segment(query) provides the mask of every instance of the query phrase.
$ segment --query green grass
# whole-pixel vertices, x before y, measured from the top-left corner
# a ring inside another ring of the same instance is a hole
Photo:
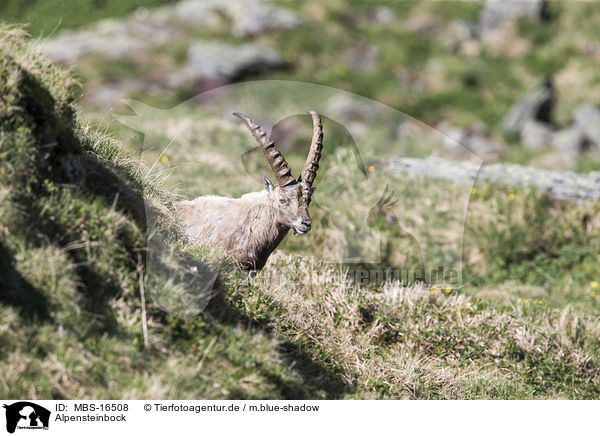
[[[87,0],[75,1],[53,0],[1,0],[0,5],[2,12],[2,19],[9,22],[22,24],[27,23],[27,29],[33,35],[48,36],[58,30],[82,26],[101,19],[126,16],[141,7],[151,8],[173,3],[173,0]]]
[[[473,399],[597,398],[599,373],[597,340],[598,319],[579,316],[567,307],[561,311],[543,307],[518,305],[498,311],[483,300],[475,300],[456,289],[438,290],[418,286],[404,287],[390,283],[374,291],[357,288],[342,272],[318,261],[277,255],[269,271],[250,283],[236,281],[229,286],[229,297],[237,307],[297,344],[318,363],[345,381],[348,396],[366,398]]]
[[[0,373],[0,395],[6,398],[152,398],[317,398],[330,395],[320,386],[304,380],[312,370],[293,346],[285,347],[243,316],[216,301],[201,315],[188,322],[170,316],[148,302],[148,345],[144,345],[140,291],[145,278],[146,221],[143,198],[148,206],[160,207],[170,197],[160,186],[156,175],[122,152],[115,141],[82,124],[75,115],[69,75],[46,61],[28,46],[21,31],[4,27],[0,32],[0,51],[2,55],[0,102],[0,188],[2,203],[0,210],[0,272],[3,278],[0,293],[0,352],[3,356]],[[167,286],[170,277],[153,275],[158,286]],[[167,265],[164,274],[172,272]]]
[[[0,321],[0,396],[11,398],[372,398],[469,399],[598,398],[600,375],[599,324],[600,240],[598,203],[574,205],[550,200],[539,193],[481,184],[470,198],[443,182],[395,177],[380,170],[377,159],[399,153],[428,154],[436,145],[389,139],[379,126],[368,127],[372,145],[361,152],[367,165],[376,164],[367,179],[356,168],[347,129],[325,118],[326,148],[311,210],[313,229],[303,237],[288,236],[261,274],[251,279],[222,264],[216,292],[205,309],[206,294],[190,285],[214,254],[179,242],[169,202],[206,193],[237,196],[260,187],[260,176],[269,172],[259,153],[235,160],[253,146],[245,130],[186,104],[167,112],[139,111],[136,128],[145,133],[143,158],[125,153],[141,147],[141,138],[120,126],[112,130],[127,143],[114,140],[81,121],[73,93],[79,87],[70,75],[37,55],[20,31],[7,27],[0,32],[0,248]],[[446,16],[439,20],[446,27],[456,18],[475,21],[481,5],[405,2],[396,11],[396,22],[382,28],[362,18],[372,7],[357,3],[326,6],[327,27],[307,21],[292,31],[257,38],[294,60],[294,69],[263,76],[315,82],[350,90],[392,105],[433,124],[445,117],[458,124],[483,119],[499,137],[499,124],[510,105],[546,71],[562,71],[572,63],[584,80],[572,93],[562,93],[558,120],[568,123],[568,109],[580,103],[579,87],[595,92],[594,60],[581,55],[578,37],[595,30],[596,8],[584,4],[560,7],[548,30],[535,23],[520,20],[507,36],[527,39],[535,48],[520,56],[494,52],[483,46],[477,57],[449,52],[441,38],[407,30],[400,25],[413,16]],[[376,280],[363,284],[353,279],[359,269],[419,269],[421,250],[429,263],[463,267],[462,282],[421,284]],[[88,86],[119,81],[152,64],[152,59],[109,63],[93,55],[80,64],[77,75]],[[285,155],[296,172],[302,165],[311,128],[308,118],[286,120],[291,130]],[[380,51],[381,62],[363,72],[345,68],[346,47],[373,43]],[[373,255],[377,263],[325,262],[343,251]],[[536,157],[510,137],[508,160],[526,162]],[[126,2],[119,10],[108,3],[85,19],[125,14],[135,6]],[[387,184],[399,201],[388,209],[372,210]],[[167,249],[155,259],[146,257],[151,231]],[[177,64],[183,61],[184,41],[170,53],[155,53]],[[36,33],[54,24],[33,19],[43,8],[28,9]],[[417,81],[399,87],[400,67],[419,77]],[[167,107],[179,102],[175,96],[156,95],[153,102]],[[143,330],[141,292],[145,291],[148,345]],[[578,169],[592,172],[598,163],[581,158]],[[76,9],[64,26],[85,24]],[[179,131],[163,161],[160,153]],[[433,56],[442,69],[427,68]],[[10,3],[13,16],[26,13]],[[300,13],[311,5],[292,4]],[[380,245],[371,232],[386,238]],[[163,310],[175,307],[178,317]],[[150,211],[159,219],[146,221]]]

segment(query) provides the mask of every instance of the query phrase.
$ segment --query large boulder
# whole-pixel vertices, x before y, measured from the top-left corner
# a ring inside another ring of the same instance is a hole
[[[199,40],[190,44],[188,51],[189,67],[194,78],[211,79],[233,80],[248,74],[281,67],[284,63],[281,57],[269,48],[252,43],[235,45],[220,41],[204,40]]]
[[[576,109],[574,113],[574,121],[575,125],[582,133],[589,142],[590,148],[596,149],[600,149],[600,112],[596,107],[589,105],[583,105]]]
[[[527,120],[533,120],[549,124],[552,124],[552,114],[555,102],[555,90],[551,78],[547,76],[541,84],[537,86],[524,97],[516,103],[513,106],[503,122],[503,127],[506,131],[514,133],[520,133]]]
[[[558,131],[553,135],[552,146],[558,151],[562,153],[566,156],[575,157],[582,153],[587,148],[586,144],[587,140],[582,130],[575,125],[574,125]]]
[[[532,119],[526,119],[521,129],[521,140],[524,146],[529,149],[534,151],[541,150],[552,144],[553,138],[553,130],[551,125]]]
[[[523,0],[519,1],[513,0],[487,0],[480,16],[479,27],[480,34],[483,35],[497,27],[505,21],[522,17],[528,17],[544,19],[548,19],[548,2],[544,0]]]

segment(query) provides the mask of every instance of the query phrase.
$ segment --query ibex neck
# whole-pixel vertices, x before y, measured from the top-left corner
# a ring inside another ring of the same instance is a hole
[[[248,194],[242,197],[248,199],[253,205],[248,216],[247,228],[249,232],[248,241],[250,246],[248,252],[255,269],[261,269],[270,255],[284,238],[289,230],[289,227],[278,222],[278,213],[276,208],[272,203],[270,195],[265,191]]]

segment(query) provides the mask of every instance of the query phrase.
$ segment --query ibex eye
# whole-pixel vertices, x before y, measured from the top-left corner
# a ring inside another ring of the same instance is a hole
[[[280,204],[283,205],[288,205],[289,203],[290,202],[286,199],[282,199],[284,198],[280,199],[279,200]]]

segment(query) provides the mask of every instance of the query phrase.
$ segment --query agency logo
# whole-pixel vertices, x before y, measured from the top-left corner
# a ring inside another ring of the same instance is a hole
[[[14,433],[16,429],[25,429],[30,430],[41,429],[48,430],[49,422],[51,412],[43,407],[31,402],[22,401],[7,405],[2,405],[6,410],[6,428],[9,433]]]

